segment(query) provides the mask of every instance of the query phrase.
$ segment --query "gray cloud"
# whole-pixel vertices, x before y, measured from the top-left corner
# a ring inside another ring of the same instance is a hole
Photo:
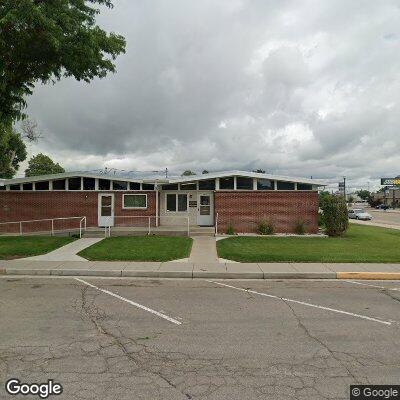
[[[400,9],[397,1],[376,2],[366,1],[255,1],[237,0],[189,2],[181,0],[136,2],[120,0],[112,11],[104,10],[98,22],[106,28],[123,34],[127,40],[127,53],[117,59],[117,73],[87,85],[68,78],[54,85],[40,86],[29,100],[29,114],[39,122],[46,137],[29,152],[46,151],[69,169],[112,167],[131,169],[214,169],[263,167],[271,172],[336,179],[346,174],[356,182],[399,173],[400,121],[399,113],[400,87]]]

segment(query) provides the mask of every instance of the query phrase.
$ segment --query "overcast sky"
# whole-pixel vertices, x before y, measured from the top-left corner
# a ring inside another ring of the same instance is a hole
[[[176,0],[115,0],[115,9],[102,11],[98,23],[105,29],[123,34],[127,41],[127,52],[117,59],[117,73],[88,84],[65,79],[55,85],[39,86],[28,100],[28,114],[38,122],[44,136],[38,144],[30,147],[30,154],[45,152],[69,170],[98,169],[106,166],[129,170],[157,170],[167,167],[172,171],[264,168],[269,173],[331,179],[335,181],[344,174],[356,185],[377,182],[376,177],[400,175],[400,1],[317,0],[313,1],[225,0],[180,1]]]

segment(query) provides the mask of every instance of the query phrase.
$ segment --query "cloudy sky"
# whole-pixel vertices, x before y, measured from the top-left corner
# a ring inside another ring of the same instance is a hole
[[[375,185],[379,176],[400,175],[400,1],[296,0],[206,0],[198,1],[176,0],[115,0],[115,9],[103,11],[98,21],[102,28],[125,35],[128,51],[117,59],[117,73],[88,84],[65,79],[55,85],[38,86],[29,101],[28,114],[37,121],[44,135],[38,144],[30,147],[30,153],[45,152],[69,170],[97,169],[105,166],[128,170],[158,170],[167,167],[172,171],[262,168],[272,173],[330,179],[332,183],[345,174],[354,185]]]

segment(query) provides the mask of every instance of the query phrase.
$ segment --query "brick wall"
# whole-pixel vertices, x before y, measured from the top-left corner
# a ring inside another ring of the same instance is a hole
[[[257,232],[257,226],[260,220],[265,219],[272,221],[275,227],[275,232],[290,233],[294,231],[296,222],[301,220],[305,222],[307,232],[312,233],[318,232],[318,195],[316,191],[250,191],[246,192],[242,191],[215,192],[215,216],[218,212],[218,233],[225,233],[230,222],[234,228],[235,232]]]
[[[58,191],[38,192],[32,191],[28,192],[12,191],[0,191],[0,222],[17,221],[37,219],[83,216],[87,216],[87,227],[98,226],[98,196],[99,192],[89,191]],[[114,193],[114,214],[117,216],[154,216],[156,213],[156,194],[152,191],[142,191],[138,192],[132,191],[110,191],[109,193]],[[133,194],[131,193],[147,194],[147,209],[139,210],[126,210],[122,209],[122,194]],[[37,230],[48,230],[49,226],[49,222],[43,222],[39,224],[24,224],[24,230],[32,231]],[[66,229],[80,224],[75,221],[71,221],[67,222],[58,221],[54,229]],[[132,219],[118,219],[116,224],[123,225],[133,221]],[[19,227],[7,225],[7,232],[18,232]],[[146,226],[148,220],[140,219],[136,223]]]

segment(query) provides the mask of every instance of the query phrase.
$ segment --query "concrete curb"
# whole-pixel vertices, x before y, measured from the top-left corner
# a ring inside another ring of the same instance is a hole
[[[336,277],[338,279],[348,279],[369,280],[400,280],[400,273],[392,272],[337,272]]]

